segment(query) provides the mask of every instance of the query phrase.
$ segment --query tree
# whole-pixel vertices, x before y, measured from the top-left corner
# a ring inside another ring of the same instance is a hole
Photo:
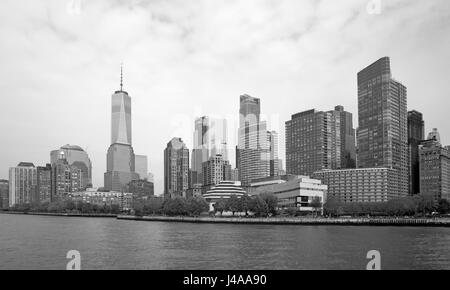
[[[266,192],[263,193],[261,193],[260,196],[265,202],[267,206],[269,214],[276,215],[277,213],[278,198],[272,193]]]
[[[240,207],[239,200],[236,195],[232,195],[227,201],[226,206],[226,210],[228,210],[232,212],[232,213],[234,217],[235,213],[239,211]]]
[[[324,205],[324,212],[326,215],[335,216],[339,216],[343,214],[343,206],[339,199],[338,199],[334,197],[330,197],[326,202]]]
[[[266,203],[261,197],[262,196],[255,196],[257,197],[253,198],[252,207],[251,211],[255,213],[256,216],[261,217],[267,217],[269,213],[269,209]]]
[[[226,209],[226,201],[222,199],[221,199],[215,203],[213,207],[214,207],[214,211],[215,213],[220,212],[221,216]]]
[[[319,211],[322,207],[322,203],[319,197],[314,197],[310,204],[310,205],[313,209],[314,214],[317,215],[317,211]]]
[[[188,213],[191,215],[195,216],[199,216],[201,213],[209,211],[209,203],[202,197],[193,197],[195,198],[190,198],[187,202]]]
[[[245,215],[248,216],[248,213],[251,209],[252,202],[252,198],[248,195],[246,194],[240,198],[241,208],[244,213],[245,211]]]
[[[161,213],[163,206],[163,202],[161,198],[156,197],[152,197],[152,198],[147,199],[144,204],[144,210],[145,214],[152,214],[152,215]]]
[[[180,216],[187,215],[188,211],[187,203],[185,199],[180,197],[177,197],[173,199],[168,199],[164,201],[163,210],[164,214],[171,216]]]
[[[440,199],[438,202],[438,204],[437,211],[441,214],[446,214],[450,212],[450,204],[448,200],[444,199]]]

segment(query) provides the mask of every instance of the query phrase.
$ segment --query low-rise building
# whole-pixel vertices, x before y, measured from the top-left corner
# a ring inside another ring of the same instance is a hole
[[[342,202],[347,203],[355,202],[356,203],[379,202],[386,202],[391,199],[400,197],[398,189],[398,183],[396,170],[387,168],[361,168],[359,169],[331,170],[324,170],[315,172],[313,177],[318,179],[328,186],[328,196],[329,198],[333,197],[338,199]]]
[[[107,192],[97,191],[97,189],[92,188],[85,191],[69,193],[68,196],[70,198],[74,201],[80,201],[91,204],[99,206],[107,206],[118,205],[121,210],[131,210],[133,201],[133,193],[125,193],[113,191]]]
[[[227,181],[221,181],[218,185],[214,186],[203,195],[205,199],[210,205],[210,211],[214,211],[214,204],[221,200],[226,200],[234,196],[240,198],[246,194],[246,192],[241,186],[241,182]]]
[[[304,176],[286,175],[284,176],[277,176],[253,180],[250,189],[250,194],[273,193],[278,199],[278,206],[281,208],[298,208],[298,210],[304,212],[323,211],[323,205],[326,201],[328,187],[319,180]],[[321,205],[320,209],[313,207],[313,201],[318,201]]]

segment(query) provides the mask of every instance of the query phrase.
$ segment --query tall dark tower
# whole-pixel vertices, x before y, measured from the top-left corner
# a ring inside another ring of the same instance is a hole
[[[131,121],[131,98],[126,91],[123,91],[123,71],[121,67],[120,90],[115,92],[112,96],[111,140],[111,144],[108,150],[107,157],[107,171],[104,175],[104,186],[106,190],[117,191],[124,191],[130,181],[139,179],[139,175],[135,173],[135,154],[132,146]]]
[[[419,151],[419,147],[420,143],[424,140],[425,136],[424,129],[424,122],[422,113],[414,110],[409,112],[408,113],[408,136],[409,158],[409,184],[410,186],[409,191],[410,195],[414,195],[420,193],[420,182]]]
[[[407,196],[409,191],[408,164],[407,103],[407,91],[405,86],[392,78],[389,57],[384,57],[364,69],[358,73],[358,103],[359,127],[357,132],[358,156],[358,167],[363,168],[377,168],[382,167],[394,169],[397,172],[395,178],[396,182],[394,191],[396,196]]]

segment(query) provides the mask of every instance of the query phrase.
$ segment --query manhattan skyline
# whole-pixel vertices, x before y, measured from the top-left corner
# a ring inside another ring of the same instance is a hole
[[[195,119],[204,115],[238,119],[239,96],[245,93],[261,100],[262,113],[268,116],[268,128],[279,133],[279,157],[285,161],[284,123],[294,113],[310,109],[326,110],[340,104],[353,114],[354,126],[358,127],[357,110],[357,72],[382,57],[390,56],[394,74],[408,89],[408,110],[417,110],[424,114],[426,135],[435,127],[439,129],[444,144],[448,143],[450,125],[447,121],[445,109],[450,103],[446,86],[450,70],[450,40],[439,36],[450,33],[450,5],[445,1],[383,1],[381,14],[368,14],[366,7],[367,1],[348,1],[344,3],[303,1],[239,1],[222,7],[222,2],[212,4],[202,1],[163,3],[157,0],[146,3],[137,1],[123,5],[101,1],[93,3],[81,2],[81,10],[68,9],[66,1],[50,1],[20,5],[21,1],[5,1],[1,14],[2,34],[11,40],[0,46],[0,58],[3,65],[0,71],[0,88],[8,94],[0,98],[1,117],[0,130],[8,132],[2,140],[0,178],[8,178],[8,168],[22,161],[42,165],[50,162],[50,151],[65,144],[78,145],[87,150],[93,166],[93,185],[103,187],[103,174],[106,170],[106,151],[110,143],[110,99],[112,91],[119,89],[120,63],[124,62],[124,89],[133,97],[133,146],[136,152],[149,156],[149,171],[155,174],[155,194],[163,192],[163,151],[168,141],[180,136],[191,150]],[[236,145],[238,124],[229,124],[229,149]],[[234,153],[229,158],[234,166]],[[178,12],[173,6],[183,6]]]

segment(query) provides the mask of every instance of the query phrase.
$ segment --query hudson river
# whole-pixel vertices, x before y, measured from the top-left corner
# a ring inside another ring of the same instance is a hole
[[[381,254],[381,269],[450,269],[450,228],[320,226],[207,224],[125,221],[112,218],[85,218],[14,215],[0,214],[0,269],[65,269],[68,262],[66,255],[69,250],[78,250],[81,254],[81,269],[184,269],[189,270],[230,269],[365,269],[369,260],[365,257],[369,250],[378,250]]]

